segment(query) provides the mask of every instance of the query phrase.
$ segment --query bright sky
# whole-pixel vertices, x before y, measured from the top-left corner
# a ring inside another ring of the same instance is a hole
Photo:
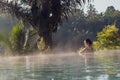
[[[96,6],[94,7],[96,8],[98,12],[104,12],[108,6],[114,6],[116,8],[114,9],[120,10],[120,0],[95,0],[91,3]]]

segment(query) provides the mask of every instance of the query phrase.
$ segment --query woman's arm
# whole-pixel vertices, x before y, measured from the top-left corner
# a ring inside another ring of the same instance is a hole
[[[86,48],[85,48],[81,50],[80,53],[85,53],[86,52]]]

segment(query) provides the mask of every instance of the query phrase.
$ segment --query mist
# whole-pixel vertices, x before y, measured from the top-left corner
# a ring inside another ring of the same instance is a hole
[[[14,25],[16,24],[18,20],[14,17],[11,16],[7,14],[2,14],[1,12],[0,19],[0,32],[3,33],[9,34],[9,33]]]

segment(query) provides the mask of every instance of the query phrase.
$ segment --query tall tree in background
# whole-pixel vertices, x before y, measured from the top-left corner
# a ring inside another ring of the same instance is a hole
[[[89,4],[87,12],[88,16],[93,16],[98,13],[97,12],[97,11],[94,5],[90,4]]]
[[[113,6],[109,6],[109,8],[108,6],[105,12],[105,16],[110,16],[113,17],[111,16],[115,17],[113,16],[116,10],[115,9]]]
[[[52,33],[56,31],[57,31],[57,27],[61,22],[63,18],[67,18],[68,17],[70,12],[72,13],[72,10],[78,8],[78,5],[82,6],[86,1],[91,1],[89,0],[10,0],[12,1],[8,0],[0,0],[0,7],[1,11],[2,11],[12,14],[12,15],[17,17],[18,18],[23,20],[23,22],[28,23],[35,29],[40,37],[39,41],[40,40],[42,39],[45,43],[45,48],[52,47]]]

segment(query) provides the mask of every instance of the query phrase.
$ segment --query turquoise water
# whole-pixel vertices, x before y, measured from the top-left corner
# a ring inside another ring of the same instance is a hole
[[[94,58],[90,60],[87,60],[87,59],[83,57],[78,55],[78,54],[74,53],[68,54],[70,53],[57,54],[41,55],[17,57],[1,57],[0,60],[0,80],[120,80],[120,53],[115,51],[116,52],[110,52],[110,51],[105,54],[100,53],[96,55],[94,55]]]

